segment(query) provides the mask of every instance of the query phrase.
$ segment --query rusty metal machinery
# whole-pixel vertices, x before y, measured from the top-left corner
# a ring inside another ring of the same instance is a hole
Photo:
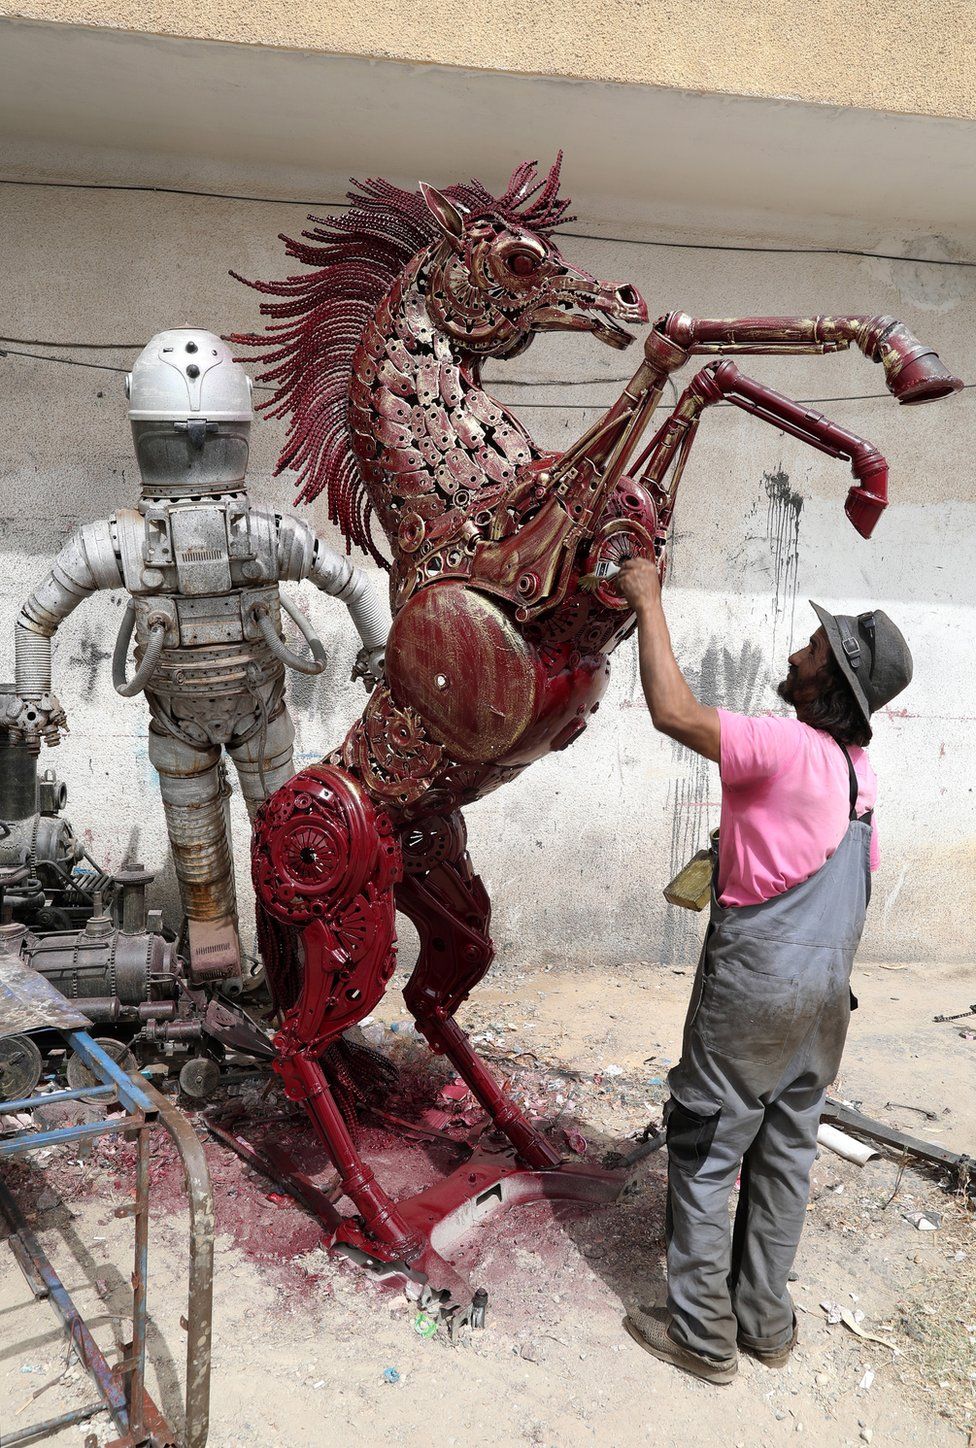
[[[903,405],[943,398],[963,385],[894,318],[859,316],[703,320],[672,312],[660,317],[645,340],[643,361],[612,406],[560,455],[541,449],[522,421],[481,385],[482,362],[516,356],[542,331],[577,331],[620,349],[633,340],[621,324],[647,321],[646,304],[633,285],[597,280],[562,256],[552,234],[566,214],[557,162],[546,177],[521,164],[500,197],[477,182],[407,192],[379,179],[361,184],[340,216],[317,219],[286,251],[304,269],[279,282],[256,283],[269,329],[230,339],[257,350],[274,393],[264,407],[290,424],[278,467],[295,469],[306,502],[321,494],[346,537],[388,567],[394,619],[386,654],[386,676],[340,748],[289,781],[258,814],[252,856],[263,958],[284,1019],[276,1039],[279,1069],[291,1099],[303,1102],[359,1215],[340,1224],[335,1238],[374,1262],[430,1264],[439,1223],[471,1197],[470,1172],[434,1196],[393,1202],[358,1153],[338,1050],[340,1034],[374,1008],[394,972],[394,905],[414,920],[422,946],[404,997],[431,1049],[447,1056],[515,1150],[515,1158],[469,1205],[505,1195],[506,1170],[529,1167],[550,1192],[573,1195],[572,1171],[492,1078],[453,1017],[491,963],[490,901],[467,853],[461,808],[514,778],[535,759],[568,746],[588,725],[608,684],[610,655],[635,622],[612,584],[613,567],[628,554],[656,558],[663,575],[677,489],[705,408],[723,399],[853,466],[846,513],[860,535],[869,537],[886,503],[887,465],[879,449],[718,360],[699,370],[641,456],[635,452],[671,376],[697,354],[826,354],[854,346],[883,369],[887,389]],[[389,559],[375,540],[376,523],[388,539]]]
[[[193,985],[177,941],[164,928],[161,910],[147,908],[147,891],[155,876],[138,862],[127,862],[111,876],[96,865],[61,812],[67,803],[67,788],[49,770],[37,776],[38,741],[26,739],[15,721],[24,706],[9,685],[0,688],[0,950],[29,964],[92,1022],[99,1032],[99,1045],[127,1068],[161,1062],[178,1072],[182,1090],[196,1100],[212,1094],[226,1061],[264,1061],[272,1054],[266,1032],[250,1016],[210,988]],[[54,1041],[14,1035],[0,1041],[0,1096],[27,1095],[41,1080]],[[70,1057],[64,1064],[70,1085],[84,1084],[84,1066]],[[231,991],[236,982],[216,982]]]
[[[6,903],[14,917],[37,930],[66,930],[83,925],[93,911],[97,891],[106,905],[111,907],[116,887],[110,876],[94,861],[63,814],[69,791],[50,768],[38,773],[38,744],[27,742],[15,723],[22,708],[12,684],[0,684],[0,870],[28,866],[24,880],[6,890]]]
[[[39,974],[94,1025],[99,1045],[127,1070],[160,1062],[179,1074],[180,1087],[191,1099],[206,1099],[217,1086],[225,1063],[267,1061],[273,1053],[267,1033],[252,1017],[231,1002],[190,986],[175,944],[160,931],[157,912],[151,912],[143,930],[116,926],[109,915],[98,911],[81,931],[36,934],[20,922],[0,926],[0,957],[15,956]],[[0,1092],[10,1096],[30,1093],[41,1079],[53,1041],[41,1036],[36,1041],[25,1036],[11,1036],[0,1042]],[[70,1056],[63,1063],[70,1086],[88,1085],[83,1065]]]
[[[0,958],[15,958],[40,974],[95,1025],[98,1046],[126,1070],[160,1061],[178,1072],[182,1091],[193,1099],[206,1099],[218,1085],[222,1064],[229,1059],[265,1060],[271,1053],[265,1033],[248,1016],[189,983],[175,940],[164,932],[161,911],[147,909],[146,893],[154,875],[132,861],[110,876],[95,863],[62,813],[67,803],[67,789],[49,769],[38,775],[39,738],[30,736],[31,712],[9,684],[0,687]],[[45,1070],[63,1073],[71,1089],[90,1086],[88,1068],[76,1055],[58,1056],[58,1036],[14,1034],[0,1038],[0,1099],[27,1097],[38,1087]]]
[[[141,930],[115,926],[109,913],[94,914],[81,931],[37,936],[29,951],[31,965],[94,1022],[134,1021],[165,1017],[175,1009],[164,1004],[177,998],[180,972],[175,943],[164,938],[158,912],[154,912],[153,929],[143,920]]]
[[[139,865],[126,865],[113,878],[96,865],[61,812],[67,803],[67,787],[49,770],[38,778],[38,745],[27,740],[9,723],[21,705],[10,685],[0,687],[0,896],[4,921],[0,928],[4,953],[17,954],[94,1022],[118,1030],[118,1040],[106,1035],[101,1042],[104,1048],[127,1052],[127,1041],[151,1022],[171,1020],[179,1013],[181,967],[174,942],[163,933],[161,911],[146,911],[146,888],[154,876]],[[40,1081],[44,1058],[36,1043],[25,1037],[9,1037],[0,1047],[0,1079],[12,1094],[22,1094]],[[136,1064],[129,1052],[126,1063]]]

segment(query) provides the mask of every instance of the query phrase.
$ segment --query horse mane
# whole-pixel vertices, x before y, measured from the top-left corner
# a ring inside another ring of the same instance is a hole
[[[260,350],[256,360],[265,366],[257,381],[273,386],[273,395],[257,407],[271,417],[290,417],[286,440],[276,464],[275,476],[289,468],[297,473],[299,488],[295,501],[309,503],[325,491],[330,520],[341,528],[348,552],[354,543],[384,566],[390,566],[375,545],[371,532],[372,506],[351,443],[347,420],[353,357],[367,323],[410,260],[441,235],[420,191],[406,191],[382,179],[368,179],[347,193],[350,207],[342,216],[307,216],[313,227],[296,239],[280,234],[288,255],[312,269],[274,282],[250,281],[233,271],[231,275],[262,294],[283,300],[261,302],[260,313],[270,319],[264,332],[230,334],[228,342]],[[444,194],[473,217],[493,217],[508,225],[525,226],[546,238],[567,219],[568,200],[558,196],[562,152],[546,176],[538,180],[535,161],[517,165],[502,196],[495,197],[476,179],[444,188]]]

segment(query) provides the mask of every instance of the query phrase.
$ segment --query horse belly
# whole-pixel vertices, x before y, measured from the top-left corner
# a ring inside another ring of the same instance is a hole
[[[550,752],[567,748],[585,729],[589,715],[595,713],[609,682],[609,660],[603,655],[582,656],[566,647],[557,650],[544,673],[544,680],[537,703],[536,718],[498,763],[505,766],[524,766]]]
[[[498,602],[464,584],[447,581],[426,586],[411,598],[394,620],[387,647],[386,670],[390,690],[397,703],[414,708],[450,756],[462,764],[527,764],[574,737],[606,687],[608,670],[605,659],[578,660],[547,659],[525,639]]]

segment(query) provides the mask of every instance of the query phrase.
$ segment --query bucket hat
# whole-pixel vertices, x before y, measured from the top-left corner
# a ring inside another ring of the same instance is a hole
[[[912,656],[904,636],[885,612],[876,609],[854,616],[832,614],[816,602],[809,600],[821,623],[834,656],[866,720],[909,686],[913,673]]]

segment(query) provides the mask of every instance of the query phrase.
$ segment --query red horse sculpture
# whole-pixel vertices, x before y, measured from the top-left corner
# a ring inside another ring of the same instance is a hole
[[[262,379],[275,387],[269,415],[291,419],[278,468],[296,470],[307,502],[323,493],[343,535],[389,568],[393,615],[385,677],[340,748],[277,791],[258,816],[252,853],[262,952],[282,1021],[276,1040],[278,1069],[291,1099],[303,1102],[360,1217],[344,1222],[338,1236],[378,1261],[420,1264],[436,1212],[423,1197],[396,1204],[379,1184],[355,1147],[351,1060],[340,1034],[374,1009],[395,969],[395,906],[414,921],[422,945],[403,998],[432,1050],[446,1055],[526,1165],[540,1173],[555,1196],[568,1175],[549,1141],[501,1091],[454,1018],[491,963],[490,902],[468,856],[461,810],[549,752],[566,748],[585,728],[608,684],[610,655],[634,623],[607,566],[629,553],[658,558],[662,571],[675,493],[704,408],[723,399],[853,466],[846,513],[866,538],[886,503],[887,466],[879,450],[808,409],[740,375],[731,361],[712,362],[695,376],[640,458],[630,461],[670,376],[692,356],[705,353],[827,353],[854,345],[883,367],[887,387],[902,404],[940,398],[962,386],[901,324],[886,316],[703,320],[672,312],[658,320],[645,341],[645,359],[612,407],[561,456],[540,450],[521,422],[481,386],[482,360],[516,356],[542,331],[583,331],[618,349],[633,340],[620,324],[646,322],[646,304],[633,286],[598,281],[565,259],[552,239],[569,203],[559,198],[559,160],[541,182],[531,162],[518,167],[498,198],[476,182],[410,193],[374,179],[350,194],[351,208],[285,244],[306,270],[277,283],[249,283],[277,300],[261,304],[268,331],[232,339],[261,350]],[[381,555],[370,529],[376,519],[389,542],[390,561]]]

